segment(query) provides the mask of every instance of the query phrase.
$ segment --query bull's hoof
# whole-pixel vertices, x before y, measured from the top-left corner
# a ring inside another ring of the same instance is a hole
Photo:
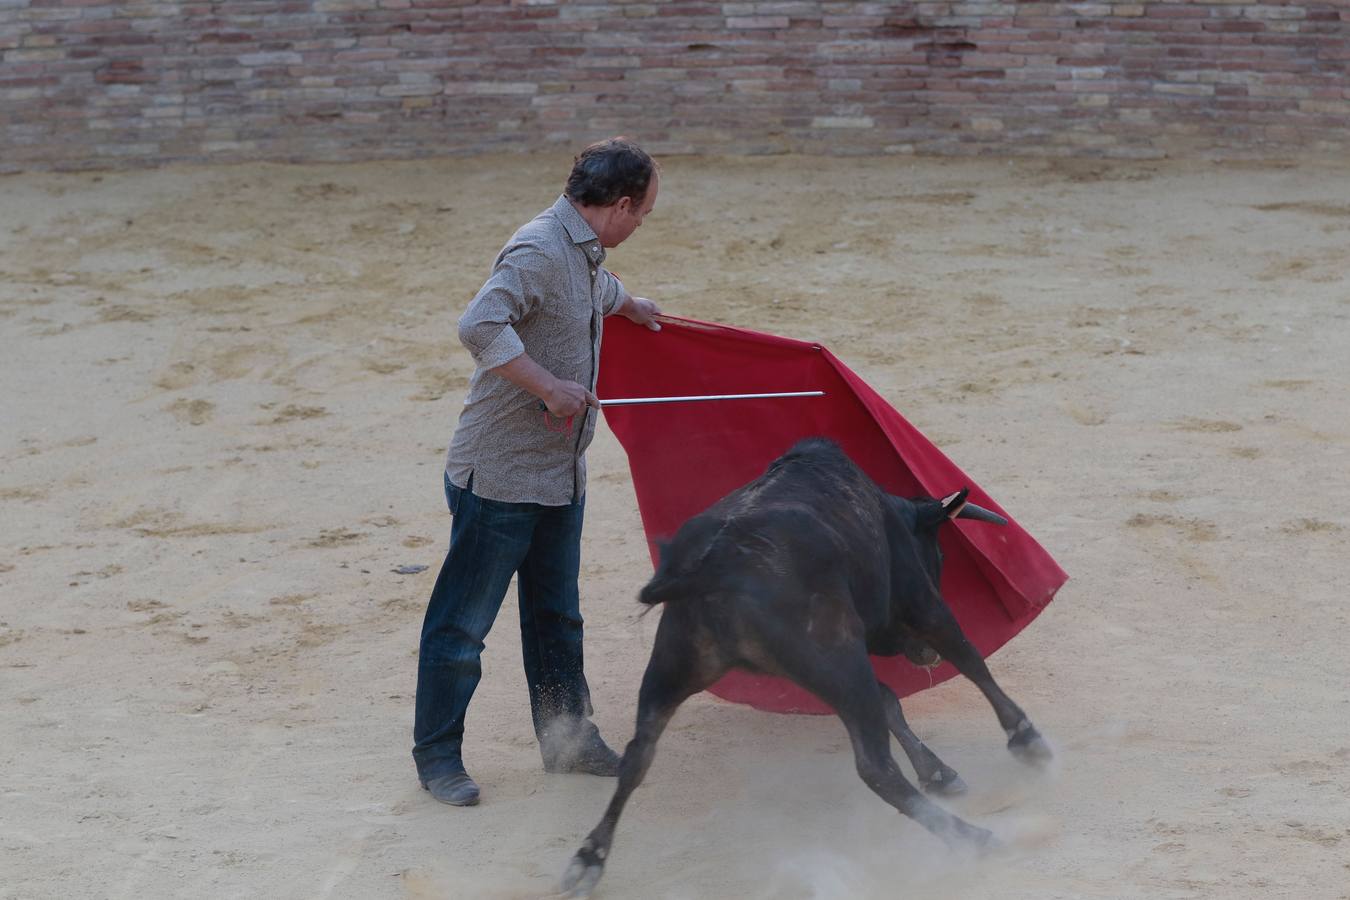
[[[968,852],[972,849],[980,854],[996,852],[1003,846],[997,837],[990,831],[953,817],[951,827],[938,832],[950,848],[959,852]]]
[[[560,885],[559,897],[574,898],[589,898],[604,872],[604,862],[600,854],[593,849],[591,841],[587,840],[579,851],[575,854],[563,876]]]
[[[1003,849],[1004,845],[991,831],[971,825],[971,830],[976,833],[971,835],[970,839],[976,850],[982,855],[995,853]]]
[[[1054,755],[1049,745],[1035,728],[1028,722],[1024,722],[1025,728],[1020,730],[1009,739],[1007,745],[1010,752],[1020,760],[1025,763],[1033,765],[1044,765],[1051,761]]]
[[[969,788],[957,772],[944,766],[928,778],[919,780],[921,787],[927,793],[940,796],[951,797],[965,794]]]

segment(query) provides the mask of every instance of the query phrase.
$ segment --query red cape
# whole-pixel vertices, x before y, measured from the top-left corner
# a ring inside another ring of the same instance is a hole
[[[968,485],[972,501],[1009,519],[1007,527],[962,520],[942,531],[943,571],[941,590],[969,639],[984,657],[995,651],[1035,618],[1068,578],[1047,552],[994,501],[872,389],[822,346],[722,325],[667,317],[657,333],[617,317],[607,320],[597,392],[601,399],[822,390],[825,397],[695,402],[605,408],[604,416],[628,455],[639,508],[654,565],[657,559],[655,539],[669,539],[681,524],[733,490],[762,475],[769,463],[804,436],[829,436],[884,489],[900,496],[943,496]],[[811,693],[783,679],[733,670],[709,689],[719,697],[770,711],[824,713],[832,711]],[[958,674],[948,662],[929,673],[900,657],[872,657],[878,677],[903,697]]]

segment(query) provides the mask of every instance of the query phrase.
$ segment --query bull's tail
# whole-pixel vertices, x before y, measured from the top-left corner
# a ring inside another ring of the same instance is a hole
[[[662,578],[657,576],[640,590],[638,597],[639,602],[648,606],[657,606],[689,595],[690,581],[683,577]]]
[[[700,515],[686,522],[670,541],[657,541],[659,563],[652,579],[639,593],[639,601],[646,606],[654,606],[695,594],[707,587],[710,568],[721,555],[721,547],[729,524],[729,519],[721,516]]]
[[[681,571],[672,563],[671,542],[657,542],[660,562],[656,572],[652,578],[639,592],[638,599],[643,605],[654,607],[687,595],[692,587],[694,571]]]

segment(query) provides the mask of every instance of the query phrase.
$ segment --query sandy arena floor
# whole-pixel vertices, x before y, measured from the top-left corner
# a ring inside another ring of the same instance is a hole
[[[857,779],[842,727],[834,718],[775,717],[699,695],[682,709],[624,818],[601,896],[620,898],[1350,898],[1350,678],[1346,602],[1350,485],[1350,169],[1285,165],[785,158],[668,160],[656,213],[610,260],[632,288],[678,313],[821,341],[874,385],[1009,509],[1074,577],[1044,615],[990,663],[1060,753],[1049,772],[1029,772],[1008,755],[991,711],[971,684],[957,680],[906,701],[911,723],[972,785],[950,808],[1012,839],[1008,853],[975,862],[953,852],[877,800]],[[444,808],[419,790],[408,755],[418,627],[449,530],[438,472],[470,368],[453,323],[510,231],[558,196],[570,154],[390,164],[185,168],[125,174],[23,175],[0,179],[0,518],[0,898],[527,898],[547,893],[610,797],[612,781],[542,774],[530,727],[512,601],[489,639],[485,680],[471,710],[467,763],[485,790],[479,809]],[[603,429],[594,446],[582,597],[598,723],[614,743],[626,743],[657,616],[640,619],[633,596],[650,572],[622,450]]]

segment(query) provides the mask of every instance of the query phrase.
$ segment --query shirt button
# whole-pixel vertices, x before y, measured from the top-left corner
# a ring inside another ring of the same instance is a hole
[[[595,268],[590,271],[591,276],[593,277],[597,274]]]

